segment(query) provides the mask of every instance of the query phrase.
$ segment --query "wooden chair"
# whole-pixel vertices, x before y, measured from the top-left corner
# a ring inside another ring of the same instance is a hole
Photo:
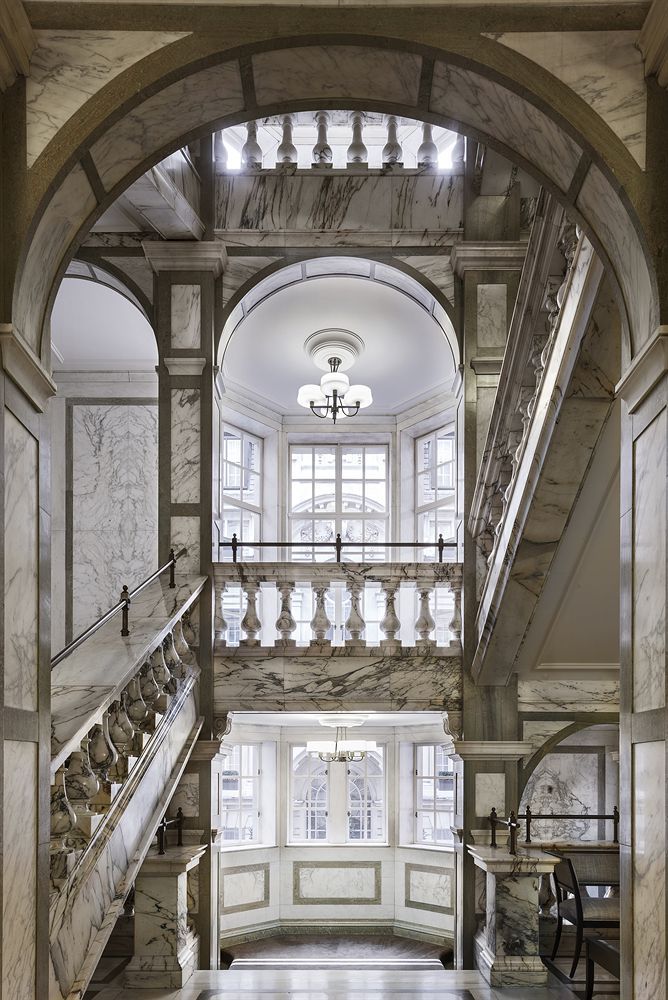
[[[582,893],[579,882],[570,858],[562,858],[554,869],[557,903],[557,927],[551,959],[554,960],[557,955],[564,919],[576,927],[575,953],[569,978],[573,979],[579,961],[585,929],[619,928],[620,914],[618,897],[602,898],[594,898]]]

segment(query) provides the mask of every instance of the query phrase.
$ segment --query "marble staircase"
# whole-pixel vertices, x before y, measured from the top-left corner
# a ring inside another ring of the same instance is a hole
[[[49,926],[50,950],[50,1000],[73,1000],[83,995],[154,838],[203,725],[197,708],[198,666],[198,601],[206,581],[204,577],[180,576],[171,584],[159,577],[132,600],[130,635],[122,635],[118,618],[111,620],[54,666],[52,674],[51,823],[50,861],[51,875]]]

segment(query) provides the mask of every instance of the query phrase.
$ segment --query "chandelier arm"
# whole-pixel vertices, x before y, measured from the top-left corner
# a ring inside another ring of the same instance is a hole
[[[340,404],[340,408],[348,418],[354,416],[359,412],[360,406],[359,402],[355,404]]]
[[[324,406],[316,406],[315,402],[310,402],[309,406],[313,414],[317,417],[321,419],[325,419],[329,414],[329,410],[330,408],[329,403]],[[318,409],[323,409],[326,411],[323,413],[318,412]]]

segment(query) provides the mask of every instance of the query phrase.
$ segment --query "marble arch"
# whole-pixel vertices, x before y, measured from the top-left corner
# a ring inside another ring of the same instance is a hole
[[[456,35],[441,49],[416,42],[369,35],[303,35],[229,48],[215,35],[194,35],[170,46],[168,58],[147,57],[115,80],[111,100],[108,87],[85,103],[43,152],[31,170],[35,205],[19,260],[12,308],[14,328],[49,367],[48,338],[43,336],[59,280],[91,224],[128,185],[171,150],[214,129],[283,111],[343,107],[392,112],[440,124],[480,139],[529,170],[564,203],[586,230],[615,276],[625,331],[625,361],[638,352],[658,324],[658,287],[641,222],[625,191],[639,191],[642,173],[619,139],[579,97],[535,64],[488,39],[477,39],[475,57]],[[244,31],[229,32],[227,37],[249,36],[247,22]],[[142,62],[151,65],[142,75]]]

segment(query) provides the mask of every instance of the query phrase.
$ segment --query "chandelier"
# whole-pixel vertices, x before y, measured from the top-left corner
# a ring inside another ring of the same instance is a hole
[[[305,344],[306,351],[316,365],[324,371],[319,384],[305,384],[298,389],[297,400],[299,405],[311,410],[314,415],[322,419],[331,417],[334,423],[339,419],[354,416],[372,403],[372,393],[368,386],[361,384],[350,385],[350,381],[345,372],[351,367],[364,345],[362,339],[349,331],[326,331],[319,331],[308,338]]]
[[[363,760],[368,752],[377,750],[377,743],[370,741],[347,738],[347,726],[338,725],[329,719],[319,719],[321,725],[328,726],[335,728],[335,739],[326,741],[312,740],[307,741],[306,751],[312,756],[317,756],[322,762],[329,763],[336,762],[340,763],[359,762]],[[366,719],[362,718],[354,718],[346,721],[353,726],[362,724]]]

